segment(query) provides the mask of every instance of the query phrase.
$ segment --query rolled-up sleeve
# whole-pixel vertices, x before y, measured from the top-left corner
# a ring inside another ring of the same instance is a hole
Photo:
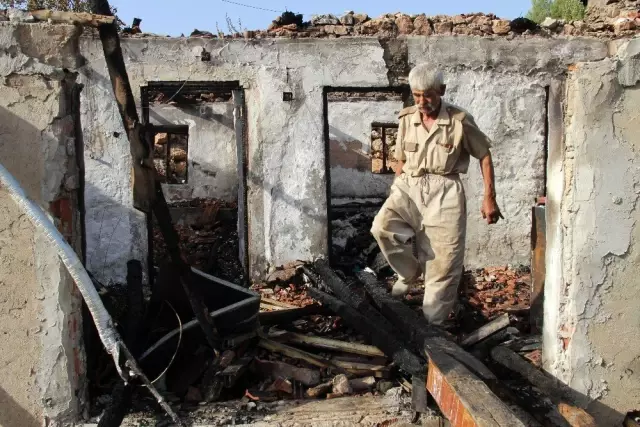
[[[395,148],[395,159],[402,162],[406,161],[404,146],[404,136],[405,130],[404,119],[400,118]]]
[[[475,122],[472,116],[468,114],[462,122],[464,135],[463,140],[464,147],[471,156],[477,159],[482,159],[488,154],[491,147],[492,146],[490,138],[481,131]]]

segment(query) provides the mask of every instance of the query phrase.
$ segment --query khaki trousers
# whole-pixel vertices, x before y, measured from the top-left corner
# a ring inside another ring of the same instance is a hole
[[[441,324],[447,319],[456,302],[458,286],[463,272],[466,226],[466,200],[463,186],[458,175],[450,175],[446,176],[427,174],[420,177],[411,177],[405,174],[395,179],[388,198],[374,220],[371,231],[390,266],[404,281],[414,281],[424,272],[425,293],[423,303],[423,313],[430,323]],[[415,237],[418,257],[414,256],[412,241]]]

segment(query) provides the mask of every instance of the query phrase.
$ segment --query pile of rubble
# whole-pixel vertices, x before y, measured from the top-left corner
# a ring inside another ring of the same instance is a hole
[[[633,35],[638,27],[638,7],[626,9],[611,19],[595,19],[593,14],[588,16],[585,21],[569,21],[547,18],[540,26],[525,18],[510,20],[501,19],[492,14],[476,13],[451,16],[442,15],[428,16],[426,14],[412,15],[401,13],[385,14],[377,18],[371,18],[366,14],[349,12],[340,17],[328,14],[315,16],[307,23],[287,23],[279,17],[275,19],[266,31],[246,31],[242,34],[237,33],[229,37],[261,38],[276,37],[303,38],[314,37],[369,36],[383,38],[392,38],[411,35],[418,36],[445,35],[501,36],[511,38],[517,35],[535,35],[548,37],[556,35],[606,37],[618,37]],[[200,32],[192,33],[192,37],[215,37],[212,33]]]
[[[597,31],[610,31],[612,28],[616,35],[630,35],[635,33],[640,27],[640,0],[605,0],[607,1],[595,2],[588,7],[585,16],[585,21],[589,27]]]
[[[179,241],[188,263],[206,273],[213,273],[226,280],[240,283],[244,278],[244,271],[238,259],[239,247],[237,228],[237,208],[236,203],[231,203],[216,199],[194,199],[189,201],[171,203],[170,209],[179,238]],[[162,234],[158,228],[153,227],[153,255],[156,268],[160,269],[170,263],[170,258]]]
[[[367,14],[350,12],[338,17],[330,14],[314,16],[310,22],[303,22],[301,16],[288,12],[276,18],[266,30],[245,30],[241,32],[234,29],[231,34],[217,33],[195,29],[189,37],[212,38],[236,38],[257,39],[278,37],[293,38],[315,38],[353,36],[388,38],[395,38],[400,36],[467,35],[490,37],[494,36],[512,38],[518,35],[533,35],[547,37],[560,35],[569,36],[586,36],[608,38],[633,36],[640,29],[640,2],[636,0],[611,0],[600,6],[589,6],[584,20],[570,21],[548,18],[539,25],[525,18],[517,18],[513,20],[502,19],[493,14],[475,13],[451,16],[443,15],[429,16],[425,14],[411,15],[400,13],[389,13],[376,18],[370,18]],[[30,13],[14,9],[0,10],[0,21],[10,21],[16,23],[39,22],[39,17]],[[127,27],[121,30],[121,37],[158,37],[159,35],[141,32],[140,20],[136,19],[131,27]]]

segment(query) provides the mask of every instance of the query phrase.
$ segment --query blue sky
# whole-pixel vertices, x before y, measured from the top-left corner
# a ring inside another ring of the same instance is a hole
[[[401,11],[410,14],[424,13],[428,15],[445,14],[450,15],[475,12],[494,13],[498,16],[511,19],[526,14],[530,5],[530,0],[426,0],[419,1],[409,0],[395,2],[375,0],[357,0],[343,1],[333,0],[300,2],[291,0],[232,0],[236,2],[275,11],[270,11],[246,7],[218,0],[110,0],[110,4],[118,9],[118,15],[129,26],[134,17],[142,18],[142,31],[177,36],[183,33],[188,36],[195,28],[216,33],[216,22],[221,31],[228,32],[226,21],[227,14],[237,28],[239,19],[245,29],[265,29],[279,13],[273,12],[288,10],[306,15],[305,20],[309,19],[312,14],[331,13],[339,15],[348,10],[366,13],[373,17],[386,13]]]

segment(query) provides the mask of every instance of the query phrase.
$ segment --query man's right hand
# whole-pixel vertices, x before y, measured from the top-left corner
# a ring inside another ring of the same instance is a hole
[[[401,175],[402,175],[402,171],[405,164],[405,162],[403,161],[399,161],[396,168],[395,172],[395,176],[398,177]]]

